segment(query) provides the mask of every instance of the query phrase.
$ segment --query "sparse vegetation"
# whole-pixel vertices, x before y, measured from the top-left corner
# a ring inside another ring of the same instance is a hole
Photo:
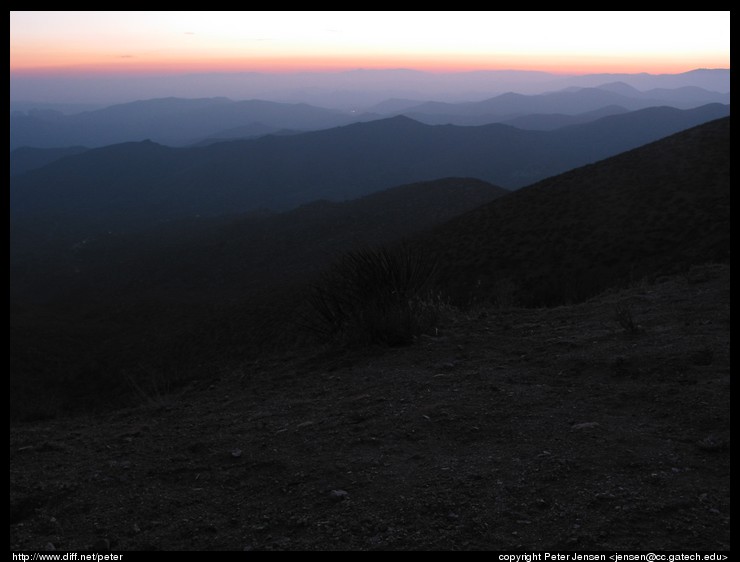
[[[128,372],[124,372],[123,374],[133,394],[137,396],[141,404],[149,407],[158,408],[164,408],[170,405],[176,400],[175,393],[176,381],[162,373],[142,365],[138,367],[142,374],[138,376]]]
[[[13,551],[34,551],[51,542],[58,551],[84,550],[104,539],[113,551],[416,551],[580,549],[584,551],[729,550],[731,538],[730,368],[730,265],[708,267],[700,289],[679,277],[602,296],[577,305],[543,309],[481,309],[479,314],[458,314],[439,337],[422,337],[411,347],[388,349],[305,348],[214,373],[214,359],[200,368],[200,377],[160,405],[149,377],[162,371],[145,367],[129,370],[146,392],[137,407],[66,419],[47,419],[10,426],[10,546]],[[640,322],[650,326],[650,337],[613,337],[614,325],[605,326],[616,302],[631,302]]]
[[[394,346],[412,343],[414,337],[434,327],[439,320],[441,308],[441,299],[430,292],[429,286],[436,269],[435,261],[405,246],[395,249],[386,248],[361,250],[346,254],[324,273],[319,282],[312,287],[308,299],[310,311],[306,324],[311,330],[332,341],[378,343]]]
[[[198,366],[217,359],[219,369],[268,354],[279,353],[304,340],[307,332],[297,324],[307,282],[315,279],[337,257],[355,248],[391,244],[410,237],[505,194],[504,189],[470,178],[448,178],[391,188],[362,199],[340,203],[320,202],[285,213],[268,213],[167,223],[136,234],[91,238],[89,242],[72,250],[79,237],[73,232],[59,235],[47,246],[28,229],[14,234],[11,255],[11,419],[48,418],[70,411],[80,412],[149,402],[121,373],[132,373],[148,395],[157,395],[145,370],[171,381],[171,391],[202,374]],[[66,366],[60,375],[58,365]],[[44,301],[44,306],[29,304]]]
[[[613,319],[627,334],[634,335],[642,332],[642,328],[635,319],[631,307],[625,303],[618,303],[614,308],[614,314]]]
[[[608,288],[624,287],[646,278],[681,273],[707,261],[729,261],[729,117],[696,128],[608,160],[576,170],[510,194],[477,180],[453,178],[399,187],[355,201],[308,205],[287,213],[173,221],[136,233],[107,233],[85,238],[83,226],[70,223],[13,224],[11,235],[11,418],[16,420],[126,405],[139,394],[120,376],[143,365],[173,380],[199,377],[199,367],[217,356],[220,363],[234,363],[282,351],[305,335],[294,328],[305,285],[329,263],[328,258],[361,246],[376,247],[409,238],[413,247],[435,257],[439,266],[430,285],[396,309],[369,307],[353,325],[345,307],[339,313],[329,305],[335,294],[318,295],[329,315],[312,313],[314,332],[332,341],[353,340],[400,344],[433,327],[444,307],[433,295],[436,290],[458,306],[541,307],[581,302]],[[613,323],[611,310],[604,319]]]

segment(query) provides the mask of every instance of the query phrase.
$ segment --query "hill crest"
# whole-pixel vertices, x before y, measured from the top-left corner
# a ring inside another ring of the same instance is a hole
[[[581,300],[616,282],[626,283],[650,274],[684,270],[692,264],[714,259],[722,261],[729,258],[730,207],[729,182],[729,145],[730,117],[707,123],[613,157],[547,179],[517,191],[439,227],[427,244],[441,254],[443,284],[461,299],[495,300],[504,296],[522,304],[549,305]]]
[[[55,213],[116,228],[199,215],[206,216],[268,208],[281,211],[316,199],[351,200],[390,186],[429,180],[441,177],[474,177],[511,189],[617,153],[729,113],[727,106],[712,105],[690,110],[656,108],[610,116],[592,122],[551,131],[526,131],[499,124],[476,127],[429,126],[401,117],[300,134],[220,143],[194,148],[170,148],[152,143],[130,143],[88,151],[11,179],[11,217],[15,220],[36,216],[47,217]]]

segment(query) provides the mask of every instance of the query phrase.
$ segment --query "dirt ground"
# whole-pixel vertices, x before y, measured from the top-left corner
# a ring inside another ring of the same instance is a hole
[[[408,348],[300,352],[219,374],[204,368],[202,379],[175,394],[149,395],[139,407],[102,414],[15,425],[10,428],[10,550],[464,550],[730,550],[730,267],[714,265],[621,292],[608,293],[586,303],[550,309],[481,310],[452,317],[434,336],[425,336]]]

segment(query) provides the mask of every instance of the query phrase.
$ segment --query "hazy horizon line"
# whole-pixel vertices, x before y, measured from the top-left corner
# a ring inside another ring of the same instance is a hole
[[[9,70],[11,77],[15,75],[24,77],[41,76],[70,78],[76,76],[94,77],[99,76],[138,76],[142,77],[155,76],[171,77],[176,76],[227,75],[268,75],[272,76],[295,75],[333,75],[360,72],[402,72],[435,75],[457,75],[483,73],[505,73],[538,74],[556,76],[623,75],[677,75],[700,71],[708,71],[731,70],[731,66],[692,66],[685,70],[656,71],[652,70],[616,71],[608,69],[601,70],[591,69],[577,71],[511,67],[499,68],[431,69],[405,66],[369,67],[360,66],[337,69],[276,69],[272,70],[256,69],[189,70],[167,69],[138,70],[128,69],[95,69],[85,66],[73,67],[41,67],[13,69]]]
[[[680,72],[653,73],[648,71],[621,72],[554,73],[549,71],[515,68],[435,72],[404,67],[389,68],[356,68],[338,71],[267,72],[263,71],[217,71],[170,73],[149,73],[121,72],[105,74],[90,72],[73,74],[56,71],[51,73],[10,71],[10,100],[15,102],[115,104],[138,100],[170,97],[191,98],[225,97],[233,99],[256,99],[348,108],[371,105],[385,99],[398,98],[443,101],[475,101],[503,93],[537,94],[572,87],[596,87],[614,81],[623,81],[642,91],[660,87],[693,86],[720,93],[729,93],[731,68],[694,67]]]

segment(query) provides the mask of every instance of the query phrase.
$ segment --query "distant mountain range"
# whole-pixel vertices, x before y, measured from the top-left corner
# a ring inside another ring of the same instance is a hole
[[[584,114],[604,112],[604,108],[613,107],[635,110],[659,106],[668,106],[685,109],[712,103],[730,104],[730,95],[707,91],[700,88],[688,87],[676,90],[658,89],[642,92],[624,83],[613,83],[594,88],[576,88],[535,95],[526,95],[514,93],[507,93],[483,101],[452,104],[448,103],[430,102],[404,108],[401,113],[424,123],[435,124],[478,125],[496,122],[510,122],[513,118],[537,114],[552,114],[581,115],[580,122],[585,122]]]
[[[145,82],[132,80],[127,76],[107,75],[103,78],[76,74],[68,78],[56,75],[50,78],[34,74],[11,72],[11,108],[27,109],[33,105],[22,101],[38,99],[39,92],[56,92],[56,98],[50,101],[100,104],[102,100],[108,100],[107,105],[138,99],[161,98],[176,92],[187,92],[194,98],[225,96],[235,99],[264,99],[286,103],[301,102],[348,111],[362,112],[379,103],[391,98],[427,101],[432,100],[451,102],[483,100],[506,92],[534,94],[576,87],[593,87],[620,81],[642,91],[658,88],[672,89],[692,86],[715,92],[726,93],[730,91],[730,69],[699,69],[677,74],[609,74],[567,75],[520,70],[456,72],[427,72],[405,69],[359,69],[343,72],[277,73],[244,72],[240,73],[194,73],[176,76],[149,76]]]
[[[129,228],[177,218],[247,212],[265,208],[282,211],[317,199],[337,201],[354,199],[394,185],[430,180],[441,177],[475,177],[510,189],[521,187],[552,175],[622,152],[687,128],[729,114],[729,106],[714,104],[690,110],[661,107],[608,116],[591,122],[550,131],[526,131],[498,124],[477,127],[427,126],[403,116],[308,133],[214,144],[195,148],[171,148],[151,142],[118,144],[85,152],[11,178],[10,205],[12,222],[34,219],[45,225],[49,220],[87,222],[104,229]]]
[[[248,138],[287,131],[312,131],[402,114],[427,124],[480,125],[508,121],[520,117],[545,114],[580,115],[579,119],[563,123],[568,124],[581,123],[609,114],[608,108],[618,107],[628,111],[664,105],[686,110],[711,103],[730,104],[730,92],[714,92],[695,86],[684,86],[676,88],[657,88],[641,91],[622,80],[593,87],[573,87],[532,95],[509,92],[479,101],[460,103],[432,101],[419,102],[408,99],[391,99],[361,111],[342,111],[313,106],[303,103],[281,103],[259,100],[233,101],[224,97],[195,99],[165,98],[139,101],[73,114],[49,110],[13,111],[10,122],[10,150],[20,147],[55,148],[79,145],[93,147],[132,141],[151,140],[164,145],[177,146],[197,144],[207,139],[223,139]]]
[[[566,126],[587,123],[608,116],[629,112],[626,108],[615,105],[611,105],[592,111],[572,115],[560,113],[546,114],[530,114],[503,120],[501,123],[525,130],[554,130]]]
[[[31,111],[27,113],[12,113],[10,122],[11,134],[11,149],[24,146],[48,148],[76,145],[96,147],[125,142],[149,139],[159,143],[175,146],[194,143],[208,137],[219,136],[234,137],[229,131],[237,127],[241,128],[239,136],[246,137],[274,132],[282,129],[313,130],[334,127],[358,121],[346,113],[303,104],[286,104],[259,100],[235,101],[224,98],[190,99],[176,98],[163,98],[117,105],[98,110],[69,115],[53,111]]]

